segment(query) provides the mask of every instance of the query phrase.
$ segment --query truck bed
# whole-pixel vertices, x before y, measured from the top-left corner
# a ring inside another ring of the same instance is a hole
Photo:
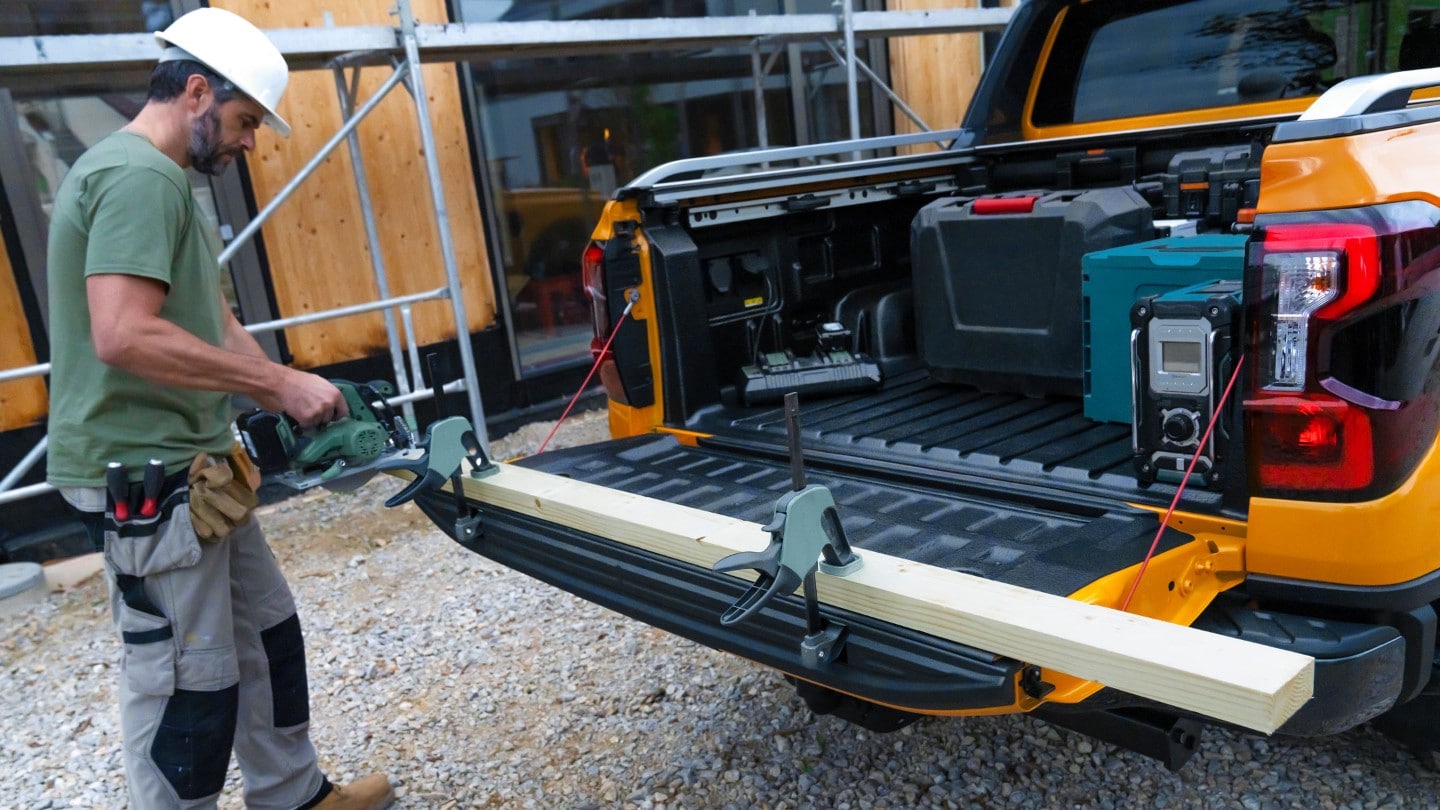
[[[877,472],[892,478],[942,482],[961,489],[983,482],[984,491],[1007,490],[1081,505],[1111,498],[1164,507],[1170,503],[1176,487],[1162,482],[1144,488],[1137,483],[1131,461],[1131,431],[1128,425],[1094,422],[1083,415],[1080,399],[1060,396],[1038,397],[982,392],[972,387],[936,382],[921,368],[892,376],[881,389],[867,393],[802,401],[803,442],[808,461],[823,463],[843,459],[848,468]],[[786,452],[785,422],[782,407],[748,408],[716,405],[699,412],[686,428],[713,435],[704,445],[774,455]],[[1222,512],[1222,493],[1193,485],[1186,487],[1182,503],[1186,509],[1212,513]]]
[[[1135,505],[1168,506],[1176,488],[1164,483],[1141,488],[1132,471],[1129,427],[1086,419],[1079,399],[1064,396],[1024,397],[934,381],[922,368],[891,374],[882,388],[869,392],[801,401],[801,430],[808,480],[831,488],[853,546],[1058,595],[1068,595],[1100,577],[1140,562],[1158,527],[1157,515]],[[775,501],[791,487],[783,408],[715,405],[700,410],[685,427],[708,435],[691,448],[668,436],[648,436],[538,456],[521,462],[525,466],[759,523],[769,522]],[[1185,489],[1185,509],[1221,512],[1221,493],[1195,486]],[[1179,545],[1187,536],[1169,530],[1159,551]]]

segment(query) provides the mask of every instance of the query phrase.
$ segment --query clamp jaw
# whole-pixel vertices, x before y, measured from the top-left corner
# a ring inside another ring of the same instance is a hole
[[[816,570],[835,576],[847,576],[864,565],[861,556],[852,550],[842,526],[833,496],[825,486],[805,483],[799,443],[798,395],[791,393],[784,398],[790,446],[793,489],[777,500],[771,521],[763,528],[771,534],[771,541],[763,551],[734,553],[714,563],[713,570],[724,572],[752,569],[758,572],[758,578],[720,618],[721,625],[729,626],[748,620],[778,596],[792,593],[803,583],[807,615],[807,634],[801,642],[802,662],[813,669],[835,660],[844,644],[846,628],[841,623],[825,620],[820,613],[816,582]]]
[[[381,469],[406,469],[416,477],[399,492],[385,501],[386,507],[397,507],[412,500],[423,491],[440,491],[446,481],[450,480],[457,507],[456,540],[473,541],[480,536],[480,515],[465,499],[463,484],[465,462],[469,464],[468,476],[478,480],[499,470],[486,454],[469,420],[462,416],[453,416],[431,423],[424,438],[418,442],[419,454],[410,453],[385,461]]]

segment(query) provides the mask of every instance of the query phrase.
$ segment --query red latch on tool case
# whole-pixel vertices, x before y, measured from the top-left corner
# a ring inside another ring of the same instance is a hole
[[[1016,196],[1014,197],[984,197],[974,200],[972,207],[972,213],[978,215],[1003,214],[1027,214],[1032,212],[1039,197],[1035,196]]]

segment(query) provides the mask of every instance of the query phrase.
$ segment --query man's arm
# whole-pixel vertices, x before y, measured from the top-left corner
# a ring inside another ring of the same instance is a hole
[[[100,361],[159,384],[192,389],[246,394],[267,410],[285,411],[305,427],[336,420],[348,412],[342,395],[327,379],[266,360],[255,340],[240,328],[244,338],[237,337],[229,322],[235,318],[227,313],[223,348],[212,345],[159,316],[166,294],[166,286],[155,280],[120,274],[104,274],[87,277],[87,295],[93,344]]]
[[[220,303],[223,321],[223,346],[226,350],[251,357],[265,360],[269,359],[253,335],[247,331],[234,315],[229,306],[222,296]]]
[[[255,338],[238,320],[222,296],[220,303],[223,321],[223,348],[228,351],[270,363],[268,356]],[[318,421],[322,423],[348,415],[348,405],[341,397],[337,416],[330,418],[322,418]],[[307,373],[305,376],[315,379],[322,379]],[[310,427],[310,424],[302,422],[305,427]]]

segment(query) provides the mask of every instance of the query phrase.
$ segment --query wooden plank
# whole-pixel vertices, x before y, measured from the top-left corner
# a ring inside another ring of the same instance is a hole
[[[44,575],[48,588],[52,591],[66,591],[71,590],[87,582],[103,570],[103,552],[92,553],[44,563]]]
[[[871,551],[863,551],[864,567],[846,578],[818,575],[818,592],[823,602],[1266,733],[1273,732],[1312,696],[1314,660],[1305,656],[913,562]],[[503,463],[498,473],[479,480],[465,479],[466,498],[596,535],[707,568],[731,552],[763,550],[770,538],[761,525]]]
[[[0,235],[0,371],[35,365],[37,361],[30,333],[29,323],[22,306],[14,271],[3,235]],[[36,424],[47,412],[48,396],[43,377],[33,377],[0,383],[0,432]]]
[[[378,299],[348,148],[342,144],[262,229],[280,316],[294,316]],[[390,291],[396,295],[427,291],[446,283],[414,103],[403,87],[396,88],[358,128]],[[470,331],[493,324],[496,305],[455,64],[425,66],[423,70]],[[267,203],[341,126],[339,103],[331,71],[291,72],[289,87],[278,110],[294,127],[289,140],[262,131],[259,146],[248,162],[259,205]],[[328,15],[335,26],[394,25],[391,0],[336,3],[325,0],[219,0],[211,4],[238,13],[265,29],[322,28]],[[387,350],[382,316],[377,313],[292,328],[285,333],[296,365],[303,367],[322,365]],[[455,337],[449,301],[414,305],[417,339],[422,345]],[[391,73],[387,66],[362,70],[358,103],[363,103]],[[425,23],[447,22],[444,0],[415,0],[416,16]]]

